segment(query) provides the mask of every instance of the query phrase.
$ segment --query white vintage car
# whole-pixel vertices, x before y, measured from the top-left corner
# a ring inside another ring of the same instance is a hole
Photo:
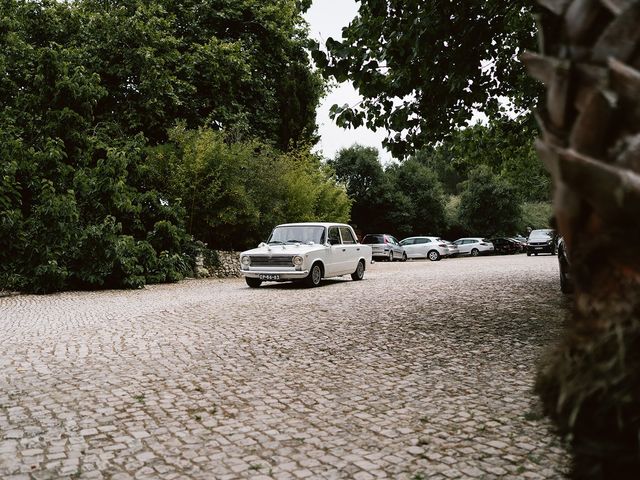
[[[319,285],[322,279],[350,274],[353,280],[359,280],[363,278],[366,267],[372,261],[372,251],[370,246],[359,243],[353,230],[349,225],[336,223],[292,223],[275,226],[266,244],[262,242],[257,248],[242,252],[240,256],[241,273],[249,287],[255,288],[260,286],[263,281],[281,281],[302,280],[309,286],[314,287]]]

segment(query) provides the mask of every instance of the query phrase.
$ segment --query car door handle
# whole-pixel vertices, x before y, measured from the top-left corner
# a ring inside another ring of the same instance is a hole
[[[359,248],[355,249],[358,251],[361,249]]]
[[[343,252],[346,251],[346,248],[343,248],[342,250]]]

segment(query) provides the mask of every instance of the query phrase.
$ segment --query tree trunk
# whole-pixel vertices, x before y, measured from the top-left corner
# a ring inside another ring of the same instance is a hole
[[[547,86],[546,100],[537,113],[542,132],[537,144],[538,153],[555,180],[554,209],[559,230],[566,242],[575,292],[573,310],[565,337],[540,369],[537,386],[547,412],[570,442],[574,458],[573,477],[595,479],[640,478],[640,84],[640,0],[537,0],[541,6],[540,21],[541,53],[525,53],[522,58],[531,74]]]

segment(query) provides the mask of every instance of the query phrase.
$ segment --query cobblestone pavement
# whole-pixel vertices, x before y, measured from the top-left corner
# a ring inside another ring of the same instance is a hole
[[[75,292],[44,296],[13,296],[0,298],[0,479],[96,478],[299,479],[310,478],[396,479],[495,478],[560,478],[567,467],[567,454],[538,413],[532,389],[536,360],[559,335],[567,302],[559,292],[555,258],[519,256],[371,264],[362,282],[338,279],[311,290],[290,284],[265,285],[257,290],[247,288],[243,280],[193,280],[134,291]]]

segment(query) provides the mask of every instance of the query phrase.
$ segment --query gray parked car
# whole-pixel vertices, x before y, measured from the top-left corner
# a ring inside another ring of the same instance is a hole
[[[370,245],[372,249],[372,254],[373,258],[379,258],[391,261],[397,260],[406,261],[407,259],[407,254],[396,238],[388,234],[366,234],[362,240],[362,244]]]

